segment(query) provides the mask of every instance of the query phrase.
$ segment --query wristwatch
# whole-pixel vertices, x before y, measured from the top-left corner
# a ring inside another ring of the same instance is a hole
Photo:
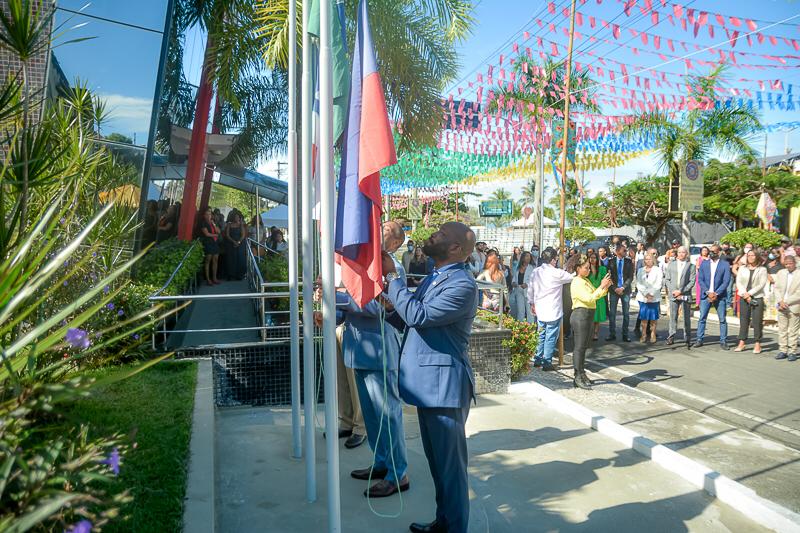
[[[387,283],[390,283],[400,277],[399,273],[395,272],[390,272],[385,275],[385,277],[387,281]]]

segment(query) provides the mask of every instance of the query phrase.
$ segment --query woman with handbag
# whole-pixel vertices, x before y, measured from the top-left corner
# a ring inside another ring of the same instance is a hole
[[[739,342],[734,351],[739,352],[744,350],[751,322],[753,326],[754,348],[752,353],[757,354],[761,353],[761,344],[763,325],[765,292],[768,281],[767,269],[761,265],[761,254],[752,248],[745,253],[745,263],[739,267],[736,276],[736,286],[740,299],[740,317]]]

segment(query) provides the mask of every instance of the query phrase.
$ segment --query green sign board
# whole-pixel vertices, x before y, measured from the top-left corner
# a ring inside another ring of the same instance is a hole
[[[491,200],[489,201],[482,201],[479,207],[479,213],[481,217],[496,217],[509,216],[513,214],[513,200]]]
[[[407,217],[410,220],[415,221],[420,221],[423,217],[422,201],[414,195],[408,202]]]
[[[691,160],[686,162],[682,170],[680,178],[679,205],[680,211],[691,212],[703,212],[703,206],[704,187],[703,172],[703,162],[695,160]]]

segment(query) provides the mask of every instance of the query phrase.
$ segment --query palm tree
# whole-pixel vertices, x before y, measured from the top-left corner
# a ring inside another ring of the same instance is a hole
[[[404,149],[414,144],[432,145],[441,123],[441,113],[436,111],[440,104],[441,92],[457,75],[459,64],[455,45],[469,34],[473,21],[471,0],[383,0],[370,2],[370,22],[388,108],[392,118],[402,125],[399,146]],[[260,46],[269,67],[286,69],[288,60],[287,40],[288,28],[288,4],[286,0],[266,0],[257,7],[258,16],[262,23],[258,33],[262,38]],[[352,49],[354,39],[356,15],[359,0],[345,0],[345,6],[348,49]],[[298,24],[302,17],[302,0],[296,0]],[[302,32],[298,31],[298,48],[302,47]]]
[[[712,106],[716,96],[716,87],[721,84],[726,65],[720,64],[707,77],[692,77],[687,84],[693,88],[688,97],[699,103],[698,107],[675,117],[666,112],[656,111],[641,114],[623,128],[623,133],[630,136],[643,133],[655,136],[661,164],[668,173],[671,181],[679,177],[681,165],[690,160],[706,160],[715,151],[721,154],[752,159],[756,157],[757,152],[750,143],[752,135],[762,128],[757,111],[744,106],[718,107]]]
[[[186,32],[197,26],[208,35],[204,66],[208,71],[208,81],[215,85],[219,106],[214,119],[221,132],[237,132],[237,142],[224,162],[244,166],[251,166],[260,159],[283,153],[286,148],[286,114],[288,110],[287,89],[289,85],[284,71],[268,71],[264,66],[259,49],[254,2],[243,0],[177,0],[173,17],[158,132],[159,149],[169,151],[170,125],[189,127],[196,113],[196,88],[189,83],[185,76],[183,60]]]
[[[511,199],[512,195],[509,191],[501,187],[493,192],[490,196],[490,200],[497,201],[502,201]]]

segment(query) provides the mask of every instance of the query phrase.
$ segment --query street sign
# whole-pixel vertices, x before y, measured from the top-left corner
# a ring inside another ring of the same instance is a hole
[[[703,207],[704,183],[703,176],[703,161],[691,160],[686,162],[682,170],[680,182],[679,207],[679,211],[692,212],[703,212]]]
[[[513,212],[513,200],[491,200],[489,201],[482,201],[479,207],[479,213],[481,217],[495,217],[510,216]]]
[[[423,217],[422,201],[415,194],[409,199],[408,204],[407,216],[409,220],[414,221],[420,221]]]

